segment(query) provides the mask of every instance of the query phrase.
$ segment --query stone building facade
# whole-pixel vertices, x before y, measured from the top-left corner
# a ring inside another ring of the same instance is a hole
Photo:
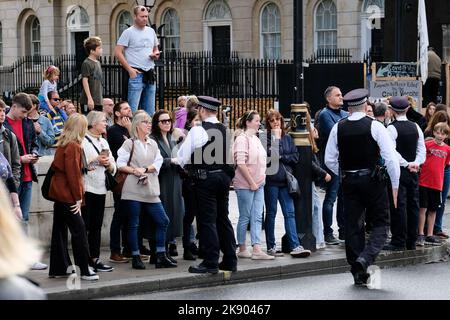
[[[163,30],[165,49],[177,51],[212,51],[216,54],[227,54],[231,51],[235,51],[243,58],[293,59],[293,0],[156,0],[156,4],[150,15],[150,20],[158,26],[165,24]],[[136,0],[1,0],[0,5],[0,65],[10,65],[19,57],[27,55],[41,55],[82,54],[82,40],[89,35],[101,36],[104,44],[104,55],[111,55],[119,35],[132,21],[132,8],[136,4]],[[384,0],[304,0],[304,53],[306,58],[321,48],[345,48],[350,50],[353,59],[360,59],[372,47],[381,45],[382,41],[379,36],[384,16]]]

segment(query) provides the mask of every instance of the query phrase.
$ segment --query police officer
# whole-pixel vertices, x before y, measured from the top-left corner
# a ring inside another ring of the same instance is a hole
[[[188,134],[178,153],[178,162],[183,167],[189,163],[189,171],[194,180],[194,188],[198,205],[198,216],[199,240],[204,259],[199,265],[189,267],[189,273],[217,273],[218,269],[232,271],[237,271],[236,241],[231,223],[228,217],[229,189],[235,170],[226,162],[229,151],[226,138],[227,134],[225,126],[218,121],[217,115],[221,102],[215,98],[204,96],[199,96],[199,112],[202,122],[201,126],[193,127]],[[223,260],[219,265],[219,255],[220,249],[223,253]]]
[[[365,285],[369,279],[367,269],[374,261],[386,241],[389,215],[389,204],[385,178],[377,165],[381,156],[384,160],[392,183],[394,206],[396,205],[400,171],[398,158],[395,152],[395,148],[387,131],[381,123],[366,115],[368,93],[367,89],[356,89],[344,96],[344,101],[348,104],[350,115],[347,119],[343,119],[333,127],[326,149],[325,160],[326,166],[337,175],[341,173],[344,202],[346,255],[354,278],[355,285]],[[372,232],[366,245],[364,227],[364,213],[370,219],[372,226]]]
[[[392,235],[391,242],[383,248],[384,250],[399,251],[407,249],[410,250],[415,250],[418,230],[419,198],[418,178],[419,166],[425,162],[426,158],[426,151],[423,132],[416,123],[412,122],[407,119],[406,113],[410,106],[407,97],[394,97],[390,99],[390,108],[394,115],[396,120],[388,126],[388,131],[393,141],[397,151],[401,170],[398,198],[398,208],[391,212],[391,231]]]

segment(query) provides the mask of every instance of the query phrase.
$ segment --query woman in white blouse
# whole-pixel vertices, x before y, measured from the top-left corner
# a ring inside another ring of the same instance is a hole
[[[124,212],[128,212],[128,240],[132,253],[132,268],[137,269],[146,269],[140,258],[140,253],[138,243],[138,230],[140,213],[142,212],[150,217],[153,221],[156,227],[156,249],[157,255],[156,264],[156,268],[167,268],[176,267],[175,263],[167,258],[165,245],[167,228],[169,223],[169,219],[166,214],[163,206],[159,197],[160,191],[158,176],[163,160],[158,147],[155,141],[149,138],[151,127],[151,117],[145,112],[137,112],[133,118],[131,132],[131,139],[126,140],[118,152],[117,164],[120,171],[128,174],[122,190],[121,204]]]
[[[103,112],[92,111],[87,115],[88,125],[88,131],[82,143],[83,150],[88,167],[88,170],[84,176],[85,196],[85,205],[82,209],[82,216],[85,224],[88,237],[89,249],[91,259],[89,261],[90,266],[93,267],[95,272],[107,272],[114,271],[112,267],[102,263],[100,259],[101,231],[103,222],[107,189],[105,183],[105,172],[108,171],[114,175],[117,170],[115,162],[110,150],[108,142],[102,137],[106,132],[106,118]]]

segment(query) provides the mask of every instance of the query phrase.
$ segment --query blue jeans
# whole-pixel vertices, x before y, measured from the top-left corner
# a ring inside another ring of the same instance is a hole
[[[294,202],[291,196],[289,195],[287,187],[280,187],[268,185],[265,188],[266,219],[265,225],[266,241],[268,250],[274,248],[276,244],[275,237],[275,220],[277,212],[277,203],[280,202],[281,207],[284,218],[285,231],[290,245],[291,250],[299,246],[300,246],[296,226]]]
[[[437,209],[434,227],[434,233],[441,232],[442,230],[442,221],[445,209],[445,206],[450,187],[450,166],[446,166],[444,173],[444,176],[443,189],[441,194],[442,200],[441,206]]]
[[[122,209],[128,212],[128,242],[133,255],[138,255],[140,254],[138,242],[138,235],[139,219],[141,211],[145,214],[149,215],[154,222],[156,226],[155,238],[156,242],[156,252],[165,252],[165,243],[166,233],[169,222],[169,220],[161,203],[147,203],[129,200],[122,200]]]
[[[248,223],[250,223],[251,246],[261,244],[260,237],[260,233],[262,229],[263,212],[264,204],[264,186],[261,186],[256,192],[248,189],[236,189],[239,211],[239,218],[237,228],[237,240],[239,245],[246,245],[246,234]]]
[[[156,95],[156,83],[152,84],[147,84],[143,83],[143,74],[138,74],[136,78],[130,78],[128,82],[128,102],[134,114],[139,108],[144,110],[151,116],[155,113]]]
[[[340,188],[340,180],[338,175],[331,174],[332,180],[327,183],[326,194],[323,202],[322,215],[323,216],[324,234],[325,236],[329,235],[333,235],[333,231],[332,227],[333,221],[333,208],[337,198],[338,199],[337,204],[337,220],[339,228],[339,234],[344,236],[344,224],[343,217],[342,192]],[[339,200],[338,198],[339,194]]]
[[[32,181],[30,182],[24,182],[22,181],[19,186],[18,190],[18,194],[24,223],[27,223],[29,219],[29,212],[31,203],[32,193]]]
[[[314,183],[313,182],[312,187],[313,202],[312,227],[313,235],[315,236],[316,240],[316,244],[324,244],[323,223],[320,213],[322,212],[321,203],[320,199],[319,194]]]

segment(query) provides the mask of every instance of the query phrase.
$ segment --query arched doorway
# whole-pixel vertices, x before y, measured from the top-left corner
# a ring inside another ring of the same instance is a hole
[[[384,41],[383,30],[384,32],[385,4],[385,0],[364,0],[362,7],[361,18],[361,58],[363,59],[366,54],[370,53],[373,61],[380,61],[383,55]]]
[[[68,37],[68,52],[74,53],[76,58],[76,67],[78,71],[81,67],[82,63],[87,56],[83,44],[84,40],[89,37],[89,16],[84,8],[77,6],[72,6],[68,11],[67,23]]]
[[[232,49],[232,20],[231,11],[225,0],[212,0],[206,8],[204,16],[204,49],[212,52],[213,57],[230,57]]]

